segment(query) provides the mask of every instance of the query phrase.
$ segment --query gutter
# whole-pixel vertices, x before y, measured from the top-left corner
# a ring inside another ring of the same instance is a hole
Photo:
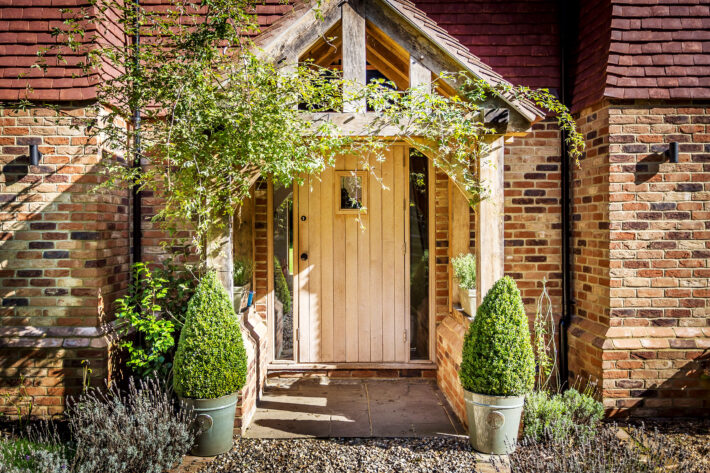
[[[132,257],[132,264],[142,262],[142,193],[137,182],[132,185]],[[141,110],[137,103],[133,111],[132,124],[134,132],[134,154],[132,166],[134,170],[139,170],[141,166]],[[140,48],[139,19],[140,9],[140,0],[134,0],[134,26],[135,30],[132,40],[134,48],[135,62],[135,68],[139,70],[140,64],[139,54]]]
[[[573,270],[570,257],[572,213],[571,211],[572,195],[569,148],[566,142],[566,134],[563,130],[560,137],[561,157],[560,175],[561,195],[561,236],[562,246],[561,250],[562,282],[562,315],[559,325],[560,369],[561,390],[569,388],[569,351],[568,332],[575,304],[572,291]],[[576,41],[577,1],[558,0],[558,26],[560,34],[560,101],[571,109],[571,95],[568,90],[567,80],[571,75],[568,69],[568,60],[571,55],[571,50]]]

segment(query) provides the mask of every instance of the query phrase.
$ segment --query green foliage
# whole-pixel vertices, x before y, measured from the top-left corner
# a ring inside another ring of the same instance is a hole
[[[478,309],[477,314],[470,326],[464,340],[461,366],[459,376],[463,389],[480,394],[504,396],[522,395],[530,392],[534,385],[534,359],[527,319],[519,291],[513,279],[504,275],[487,293]]]
[[[119,322],[117,329],[121,339],[119,346],[127,350],[129,358],[127,364],[135,373],[142,377],[156,374],[164,379],[168,378],[172,365],[172,359],[176,339],[184,320],[186,298],[194,291],[194,279],[185,272],[181,275],[177,275],[174,266],[170,265],[166,268],[159,268],[152,272],[145,263],[137,263],[133,265],[133,278],[127,295],[116,300],[116,317]]]
[[[274,259],[275,289],[277,299],[282,303],[284,314],[289,314],[292,310],[292,300],[290,291],[282,269],[278,260],[275,256]]]
[[[234,285],[238,287],[242,287],[247,285],[251,283],[252,279],[253,269],[253,264],[250,259],[242,258],[236,258],[234,262],[233,278]]]
[[[0,472],[5,473],[30,473],[39,472],[43,473],[67,471],[66,468],[70,462],[70,450],[60,443],[49,442],[25,438],[15,438],[13,439],[0,439]],[[48,471],[44,459],[48,457],[56,467]]]
[[[202,279],[188,305],[187,316],[180,338],[174,364],[173,386],[177,394],[188,398],[211,399],[237,392],[244,386],[246,380],[247,364],[246,353],[242,338],[240,323],[234,309],[231,299],[217,277],[213,270]]]
[[[455,277],[460,287],[467,290],[475,289],[476,285],[476,260],[474,255],[469,253],[465,254],[461,253],[458,257],[452,258],[451,263],[453,267]]]
[[[551,435],[555,441],[560,441],[570,436],[574,429],[577,434],[589,436],[594,434],[604,414],[604,408],[602,404],[589,395],[581,393],[574,389],[570,389],[561,394],[551,394],[546,391],[536,391],[528,395],[526,399],[523,417],[524,435],[536,441],[541,441],[547,435]]]
[[[34,398],[28,393],[27,386],[32,383],[27,381],[24,375],[20,375],[18,380],[16,392],[5,390],[0,396],[4,400],[3,404],[12,408],[18,422],[20,429],[25,429],[32,418],[32,413],[35,405]],[[0,416],[4,416],[4,413],[0,413]]]
[[[144,167],[127,166],[121,160],[104,159],[105,179],[100,188],[135,186],[165,196],[164,205],[154,219],[173,232],[189,228],[197,251],[203,251],[209,230],[223,226],[224,217],[232,215],[261,175],[287,186],[306,175],[317,174],[333,164],[335,155],[347,154],[361,156],[360,166],[376,174],[389,142],[403,140],[432,159],[468,197],[472,206],[489,195],[477,172],[478,161],[490,152],[497,131],[483,123],[484,104],[529,100],[556,116],[571,148],[572,158],[578,159],[584,147],[584,139],[577,131],[568,109],[547,91],[502,85],[493,86],[463,73],[441,74],[438,79],[459,86],[455,97],[447,97],[419,88],[399,91],[376,80],[363,87],[347,84],[338,71],[326,71],[312,64],[277,65],[255,53],[249,38],[258,29],[253,0],[202,0],[197,9],[191,0],[175,0],[159,10],[120,0],[91,1],[90,7],[66,11],[67,19],[53,31],[59,42],[54,49],[61,61],[63,45],[86,54],[82,69],[87,76],[102,68],[113,71],[99,83],[95,117],[71,119],[74,124],[90,131],[112,155],[143,159]],[[366,139],[353,139],[328,120],[313,120],[305,112],[341,110],[344,103],[365,100],[378,118],[358,134]],[[143,39],[140,47],[103,41],[101,35],[85,27],[90,24],[119,23],[131,37],[138,21]],[[134,129],[124,124],[136,109],[142,111],[141,150],[134,149]],[[384,141],[378,137],[386,127],[392,139]],[[343,89],[357,92],[343,95]],[[374,155],[374,165],[367,161]]]

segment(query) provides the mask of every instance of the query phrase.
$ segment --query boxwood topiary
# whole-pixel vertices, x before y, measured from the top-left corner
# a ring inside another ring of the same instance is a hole
[[[217,277],[216,273],[211,271],[201,280],[194,295],[189,301],[185,324],[181,333],[174,362],[174,376],[173,381],[175,392],[183,398],[213,399],[239,391],[244,385],[246,380],[247,362],[239,321],[229,296]]]
[[[524,395],[534,387],[534,376],[535,366],[527,319],[519,290],[512,278],[505,276],[496,282],[485,296],[465,337],[459,376],[463,389],[483,395],[510,396]]]

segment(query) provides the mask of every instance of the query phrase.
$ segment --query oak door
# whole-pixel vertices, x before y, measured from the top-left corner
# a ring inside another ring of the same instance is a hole
[[[375,169],[374,174],[364,170],[362,158],[346,156],[337,159],[335,169],[330,168],[319,176],[307,178],[297,190],[297,253],[293,256],[298,262],[297,293],[298,339],[298,361],[302,363],[380,363],[408,361],[409,296],[407,247],[408,235],[408,147],[393,145],[387,152],[385,162],[370,162]]]

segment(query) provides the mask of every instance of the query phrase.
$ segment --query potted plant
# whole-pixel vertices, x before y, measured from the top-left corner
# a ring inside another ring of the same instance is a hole
[[[514,452],[525,395],[534,388],[535,365],[527,319],[519,290],[512,278],[505,276],[496,282],[483,299],[464,339],[459,377],[463,388],[468,419],[470,442],[475,450],[490,454],[505,454]]]
[[[181,333],[174,361],[174,372],[173,383],[175,392],[183,402],[194,409],[200,432],[191,453],[198,456],[213,456],[228,451],[232,445],[235,411],[238,395],[246,380],[247,360],[241,332],[241,326],[229,296],[213,270],[201,280],[194,295],[189,302],[184,326]]]
[[[245,258],[238,258],[234,260],[233,279],[234,284],[233,289],[233,297],[235,310],[239,311],[241,307],[241,304],[245,294],[248,290],[252,279],[253,265],[251,261]]]
[[[461,305],[465,313],[471,316],[475,315],[476,305],[476,260],[474,254],[462,254],[452,259],[451,263],[453,267],[455,279],[457,280],[460,290],[459,292]]]

